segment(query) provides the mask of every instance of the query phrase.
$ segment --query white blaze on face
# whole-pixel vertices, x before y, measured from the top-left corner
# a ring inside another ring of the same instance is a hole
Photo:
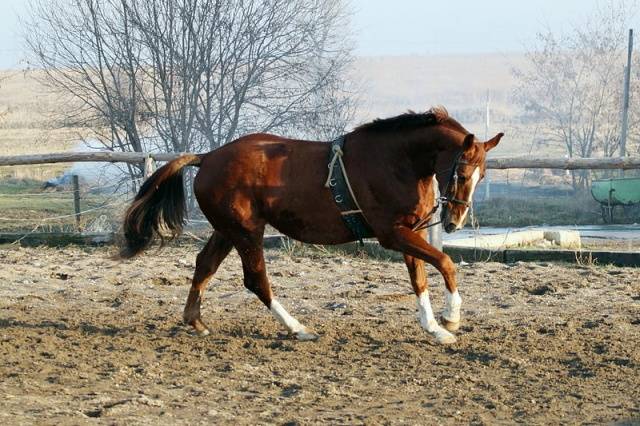
[[[475,191],[477,185],[480,180],[480,168],[476,167],[471,177],[471,189],[468,197],[466,201],[467,203],[471,203],[473,199],[473,195]],[[456,226],[456,229],[461,229],[463,225],[469,210],[469,207],[466,207],[464,212]]]

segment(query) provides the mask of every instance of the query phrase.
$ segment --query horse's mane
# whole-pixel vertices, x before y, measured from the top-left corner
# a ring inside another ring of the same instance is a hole
[[[423,113],[417,113],[410,110],[406,113],[394,117],[383,119],[379,118],[359,126],[353,131],[365,130],[382,131],[394,131],[410,129],[426,126],[430,126],[443,123],[449,121],[455,122],[449,115],[448,111],[443,106],[434,107]]]

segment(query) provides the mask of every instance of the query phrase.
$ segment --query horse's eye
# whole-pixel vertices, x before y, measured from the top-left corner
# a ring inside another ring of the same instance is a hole
[[[459,182],[463,183],[464,182],[468,179],[467,178],[463,176],[459,176],[458,178]]]

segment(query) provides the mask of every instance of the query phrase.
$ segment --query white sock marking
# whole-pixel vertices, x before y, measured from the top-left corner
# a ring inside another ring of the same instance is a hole
[[[428,290],[424,290],[418,298],[418,306],[420,323],[425,330],[434,335],[439,343],[454,343],[456,340],[453,335],[438,324],[434,316],[430,301]]]
[[[434,332],[439,326],[434,316],[430,301],[429,294],[428,290],[423,291],[418,298],[418,304],[419,316],[420,322],[423,328],[429,332]]]
[[[447,320],[451,322],[456,323],[460,321],[460,312],[462,300],[457,290],[452,293],[446,290],[446,299],[445,308],[443,313],[443,317]]]
[[[308,331],[306,327],[301,324],[293,317],[274,299],[273,299],[270,306],[270,310],[280,323],[281,323],[288,329],[290,333],[295,335],[298,340],[317,340],[319,336],[309,331]]]
[[[277,300],[273,299],[271,302],[270,310],[279,322],[283,324],[290,332],[295,333],[301,331],[305,331],[305,327],[303,326],[283,308]]]

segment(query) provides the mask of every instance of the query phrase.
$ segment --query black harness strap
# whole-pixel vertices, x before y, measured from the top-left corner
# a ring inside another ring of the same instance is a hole
[[[332,141],[328,160],[329,176],[327,183],[332,193],[335,202],[341,212],[342,219],[347,227],[351,232],[356,240],[363,244],[363,238],[369,238],[374,236],[373,232],[353,195],[346,175],[343,171],[343,165],[341,157],[344,147],[345,138],[342,136]]]
[[[363,239],[373,237],[373,232],[364,215],[352,191],[342,160],[345,140],[344,135],[332,141],[328,161],[329,175],[325,186],[330,188],[335,202],[341,212],[342,219],[356,240],[363,244]],[[440,206],[444,206],[442,213],[444,218],[447,202],[469,206],[469,202],[455,198],[458,182],[458,166],[469,164],[461,158],[464,152],[461,151],[456,157],[451,168],[451,174],[447,183],[445,195],[438,198],[434,207],[424,218],[418,220],[412,227],[412,231],[419,231],[440,224],[442,220],[428,225],[431,216],[437,211]]]

